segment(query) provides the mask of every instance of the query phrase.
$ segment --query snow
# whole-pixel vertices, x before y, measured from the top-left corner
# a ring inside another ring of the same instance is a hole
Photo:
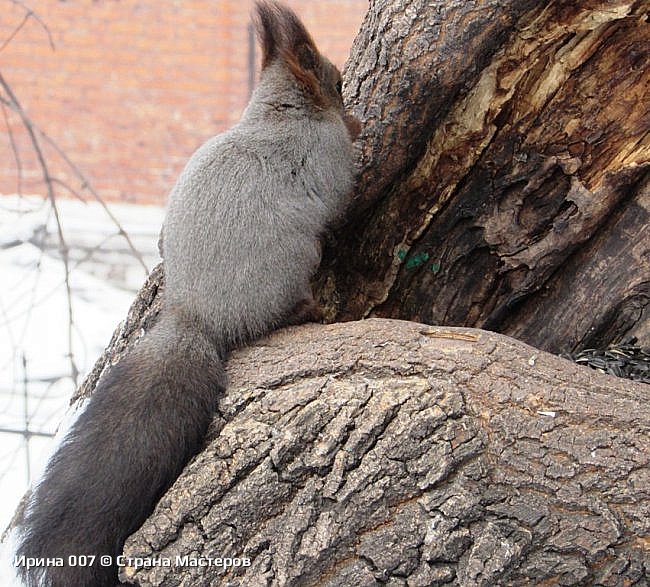
[[[52,437],[68,408],[69,399],[75,387],[71,374],[71,352],[81,382],[107,344],[118,323],[124,318],[137,290],[145,279],[147,273],[100,204],[58,199],[57,207],[70,260],[69,283],[72,299],[69,305],[66,287],[65,272],[53,207],[48,201],[35,197],[0,196],[0,499],[0,525],[4,530],[31,480],[37,479],[55,443]],[[143,256],[149,270],[158,262],[157,242],[164,210],[151,206],[116,205],[109,208]],[[3,551],[0,585],[14,584],[6,568],[7,556]],[[28,438],[5,430],[24,430],[26,426],[37,435]]]

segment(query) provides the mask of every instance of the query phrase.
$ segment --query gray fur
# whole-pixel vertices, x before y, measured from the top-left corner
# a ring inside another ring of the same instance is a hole
[[[320,238],[327,225],[342,214],[352,188],[354,171],[351,138],[357,123],[342,111],[337,70],[318,51],[295,15],[276,3],[259,3],[258,7],[265,66],[258,86],[239,124],[207,142],[193,155],[172,190],[163,230],[165,285],[162,311],[154,327],[100,382],[88,406],[50,462],[27,507],[18,554],[33,557],[66,557],[70,555],[111,555],[114,561],[129,534],[138,528],[199,447],[225,384],[222,363],[228,352],[284,324],[297,322],[313,304],[309,281],[320,260]],[[29,587],[106,587],[117,583],[117,566],[103,568],[97,563],[91,567],[50,567],[22,571]]]
[[[311,296],[309,281],[320,261],[320,238],[326,226],[342,213],[352,187],[353,173],[351,142],[340,112],[311,112],[300,103],[305,99],[291,87],[285,88],[287,75],[281,61],[269,66],[239,124],[229,131],[208,141],[192,157],[172,192],[163,231],[166,255],[166,303],[203,318],[218,338],[224,350],[238,346],[282,324],[294,306]]]

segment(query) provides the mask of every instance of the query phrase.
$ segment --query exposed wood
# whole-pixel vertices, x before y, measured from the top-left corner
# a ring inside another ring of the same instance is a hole
[[[331,321],[380,315],[441,325],[379,319],[288,329],[235,354],[228,363],[230,383],[204,448],[125,547],[125,556],[162,561],[155,568],[126,565],[122,576],[143,585],[520,585],[647,585],[650,578],[650,387],[599,374],[502,335],[444,324],[490,327],[555,352],[608,343],[630,333],[648,340],[650,287],[650,116],[648,102],[650,50],[647,1],[543,1],[379,0],[373,1],[347,68],[347,98],[366,125],[359,144],[360,178],[347,223],[334,232],[315,285]],[[77,397],[91,393],[102,370],[110,368],[156,317],[164,276],[157,269]],[[246,567],[191,566],[199,557],[249,559]]]
[[[375,319],[328,326],[312,325],[285,330],[233,356],[229,364],[230,385],[208,445],[165,496],[150,519],[127,543],[125,556],[170,562],[170,567],[125,568],[125,575],[144,585],[356,585],[645,585],[650,565],[650,388],[594,372],[500,335],[477,330],[434,327],[409,322]],[[190,566],[201,557],[249,559],[247,567]]]
[[[337,232],[334,245],[326,249],[317,289],[331,319],[355,319],[364,316],[387,316],[440,324],[477,326],[508,333],[538,347],[557,352],[610,343],[625,336],[648,333],[650,290],[650,190],[648,182],[650,163],[650,34],[647,3],[626,1],[537,2],[385,1],[374,1],[347,66],[347,98],[366,125],[360,141],[361,176],[348,223]]]

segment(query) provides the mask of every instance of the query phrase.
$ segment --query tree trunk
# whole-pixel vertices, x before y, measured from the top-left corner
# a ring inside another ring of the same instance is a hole
[[[230,384],[206,447],[163,498],[152,517],[127,543],[123,577],[144,585],[509,585],[646,585],[650,571],[650,452],[648,387],[603,376],[494,333],[402,322],[374,320],[288,330],[234,355],[229,364]],[[360,177],[347,223],[334,232],[315,286],[331,320],[387,315],[432,323],[490,327],[554,352],[606,344],[626,335],[648,336],[649,118],[644,87],[648,82],[647,4],[639,2],[484,2],[375,1],[372,5],[346,71],[348,101],[365,124],[359,145]],[[144,289],[148,300],[161,282],[161,273]],[[128,338],[139,331],[134,316],[123,333]]]
[[[542,1],[376,0],[371,7],[346,68],[347,99],[365,125],[360,142],[360,177],[349,219],[326,250],[316,286],[331,319],[342,320],[373,316],[401,318],[435,324],[476,326],[505,333],[540,348],[556,352],[606,345],[634,334],[646,342],[650,333],[650,233],[647,229],[650,213],[650,109],[648,105],[650,46],[647,2],[623,0]]]
[[[647,585],[650,571],[650,388],[597,373],[498,334],[443,325],[481,326],[511,334],[537,347],[557,351],[610,342],[630,333],[647,337],[650,291],[648,211],[650,207],[648,82],[649,44],[646,3],[620,0],[579,2],[374,0],[355,45],[346,75],[348,101],[365,124],[359,144],[360,178],[346,224],[333,233],[314,285],[331,321],[383,315],[439,325],[378,319],[289,329],[236,354],[229,362],[230,383],[206,446],[158,504],[155,513],[125,546],[126,557],[145,557],[124,568],[122,577],[144,585],[533,585]],[[91,394],[101,370],[108,369],[155,316],[164,278],[159,267],[144,288],[127,320],[77,396]],[[224,568],[219,558],[249,565]]]
[[[503,336],[478,330],[428,326],[410,322],[374,319],[335,325],[311,325],[285,330],[234,355],[229,362],[230,385],[206,447],[159,503],[154,514],[126,545],[125,556],[134,559],[123,575],[143,585],[329,585],[333,587],[375,585],[646,585],[650,574],[650,387],[600,374]],[[224,570],[217,558],[233,559],[237,565]],[[139,557],[158,566],[136,568]]]

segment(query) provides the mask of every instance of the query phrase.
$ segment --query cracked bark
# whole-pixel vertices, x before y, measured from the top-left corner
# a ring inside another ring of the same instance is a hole
[[[335,325],[310,325],[286,330],[235,354],[228,363],[230,385],[206,446],[159,503],[153,515],[126,544],[125,556],[172,560],[171,567],[126,568],[124,576],[143,585],[423,585],[645,585],[650,575],[650,388],[594,372],[501,335],[478,330],[430,326],[404,321],[372,319]],[[250,558],[250,566],[235,569],[177,566],[172,562],[182,556]]]
[[[649,571],[650,500],[648,388],[602,376],[509,339],[487,332],[374,321],[287,331],[234,355],[229,365],[231,383],[206,447],[161,501],[151,519],[126,544],[125,555],[173,559],[178,555],[251,558],[246,569],[191,567],[125,568],[123,576],[144,585],[586,585],[646,585]],[[373,1],[346,70],[346,100],[365,124],[359,144],[360,176],[347,224],[336,231],[314,285],[331,321],[382,315],[432,323],[491,327],[552,351],[573,350],[589,344],[605,345],[627,333],[648,340],[648,133],[650,122],[643,95],[648,82],[647,6],[641,2],[453,1]]]
[[[250,558],[251,567],[225,570],[216,567],[124,568],[124,577],[143,585],[548,585],[647,585],[650,568],[650,492],[648,387],[603,376],[495,333],[396,321],[369,321],[289,329],[234,355],[229,363],[230,385],[205,447],[160,502],[151,518],[127,543],[124,554],[143,557],[210,556]],[[381,315],[431,323],[489,327],[553,351],[607,344],[628,333],[647,341],[649,210],[647,85],[649,56],[647,5],[639,1],[476,1],[374,0],[353,50],[346,74],[346,98],[365,125],[359,144],[360,176],[347,224],[335,232],[314,285],[331,321]],[[164,275],[157,269],[77,397],[91,393],[101,372],[111,366],[155,317]]]
[[[583,0],[579,2],[491,1],[376,0],[372,4],[346,68],[346,98],[365,126],[359,141],[361,171],[356,196],[346,224],[337,232],[335,244],[326,249],[317,284],[318,295],[330,319],[338,321],[373,316],[407,319],[425,323],[479,327],[508,334],[539,348],[559,353],[604,346],[633,335],[646,342],[650,333],[650,234],[647,228],[650,217],[650,116],[646,97],[650,78],[650,39],[647,2]]]

